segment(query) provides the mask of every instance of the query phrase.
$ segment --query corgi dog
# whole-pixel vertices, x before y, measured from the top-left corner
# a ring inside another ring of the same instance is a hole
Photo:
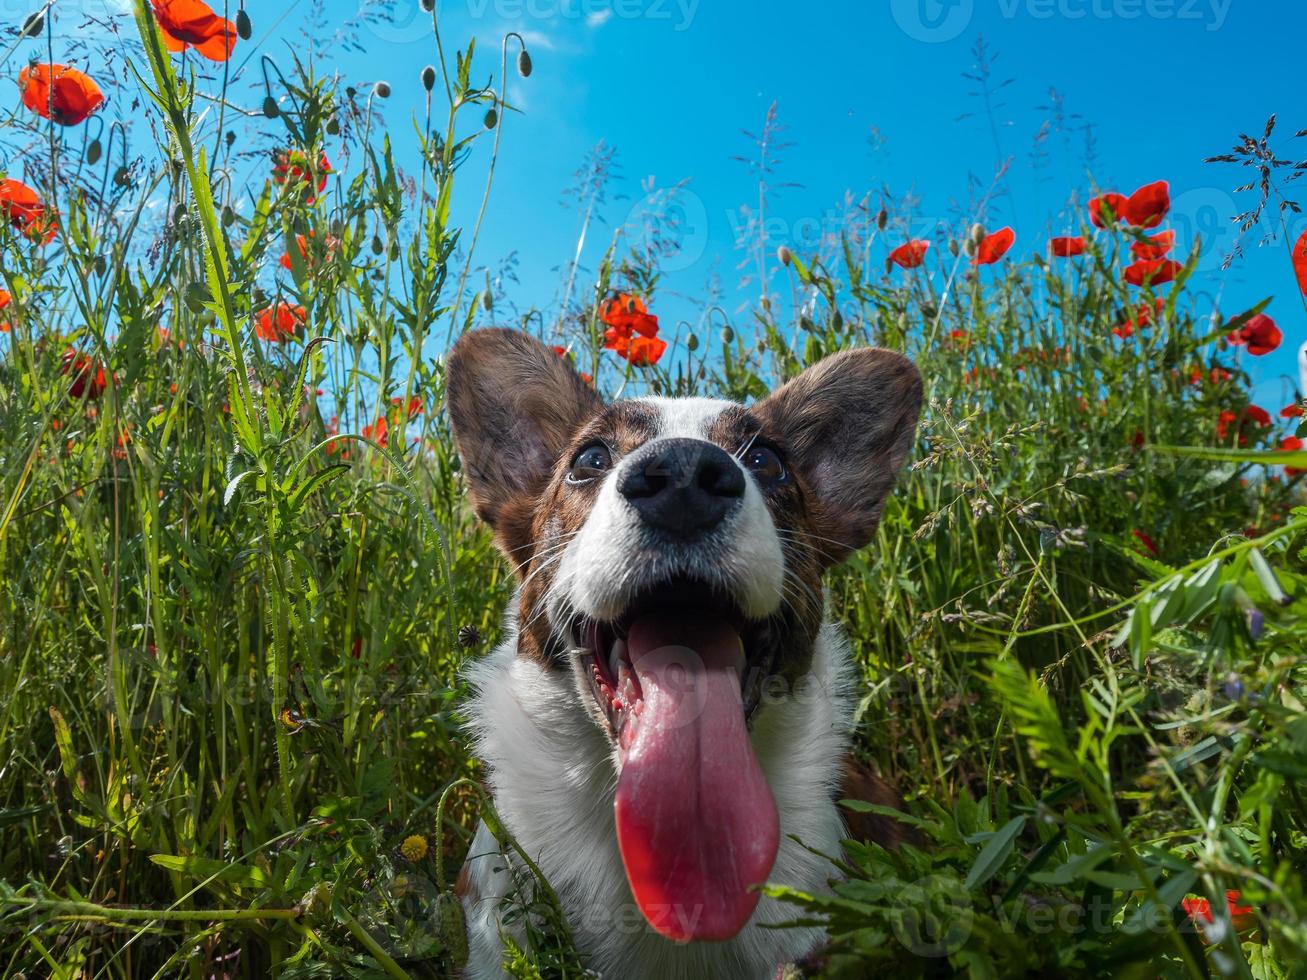
[[[537,870],[552,888],[586,968],[610,978],[764,978],[823,945],[820,928],[767,928],[795,918],[795,909],[759,893],[764,882],[825,892],[849,825],[836,801],[856,794],[886,804],[893,794],[848,766],[855,676],[847,640],[828,616],[822,573],[872,541],[882,509],[913,444],[922,396],[921,376],[908,358],[884,349],[855,349],[827,357],[752,406],[704,398],[638,398],[607,403],[555,352],[521,331],[481,328],[463,335],[446,360],[448,408],[470,501],[519,577],[501,645],[470,668],[469,724],[500,822],[536,867],[532,870],[483,823],[476,832],[458,887],[468,926],[470,978],[501,977],[506,937],[524,943],[523,915],[510,912]],[[856,831],[892,844],[893,820]]]

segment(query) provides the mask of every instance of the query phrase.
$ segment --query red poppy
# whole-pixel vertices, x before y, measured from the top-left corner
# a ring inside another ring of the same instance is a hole
[[[1307,295],[1307,232],[1303,233],[1296,244],[1292,256],[1292,262],[1300,289],[1303,293]]]
[[[12,296],[10,292],[0,289],[0,311],[6,308],[12,303]],[[11,329],[11,324],[8,320],[0,321],[0,332],[9,332]]]
[[[1149,229],[1161,224],[1170,209],[1171,203],[1168,182],[1159,181],[1140,188],[1126,202],[1124,216],[1128,223],[1134,227]]]
[[[6,179],[0,182],[0,209],[13,227],[31,240],[47,245],[55,236],[58,229],[58,215],[42,203],[36,191],[16,180]]]
[[[318,161],[315,166],[303,150],[291,148],[283,148],[274,152],[273,178],[277,184],[294,188],[303,186],[305,204],[314,204],[317,194],[325,190],[328,180],[328,176],[333,170],[325,152],[320,152]]]
[[[637,335],[629,337],[616,336],[614,329],[606,332],[605,348],[615,351],[618,355],[628,361],[632,366],[641,367],[651,366],[657,363],[667,348],[666,342],[659,338]]]
[[[1257,926],[1257,918],[1253,908],[1243,902],[1241,894],[1237,889],[1231,889],[1226,892],[1227,907],[1230,919],[1236,933],[1246,933]],[[1198,929],[1205,943],[1211,942],[1207,937],[1207,927],[1215,923],[1209,900],[1205,898],[1184,898],[1181,904],[1185,912]]]
[[[309,261],[308,243],[305,235],[297,234],[294,239],[302,257],[307,265]],[[280,260],[280,265],[288,270],[294,269],[289,251],[283,253]],[[335,236],[328,236],[326,242],[327,255],[331,254],[339,243]],[[307,237],[311,238],[315,237],[315,233],[311,230]]]
[[[1284,335],[1272,319],[1264,314],[1256,314],[1238,330],[1228,335],[1227,340],[1230,344],[1237,346],[1246,344],[1251,355],[1262,356],[1276,350],[1281,344]]]
[[[1050,252],[1053,256],[1062,258],[1078,256],[1084,253],[1086,249],[1086,243],[1083,236],[1075,236],[1073,237],[1054,237],[1050,243]]]
[[[1231,371],[1219,366],[1213,366],[1205,376],[1202,366],[1194,366],[1190,371],[1189,379],[1191,384],[1195,386],[1201,385],[1205,377],[1208,382],[1214,385],[1229,381],[1232,377]]]
[[[1124,276],[1126,282],[1137,287],[1159,285],[1172,282],[1183,269],[1181,263],[1168,259],[1155,259],[1136,262],[1125,269]]]
[[[1281,440],[1279,447],[1280,451],[1293,452],[1301,452],[1304,446],[1304,442],[1301,438],[1294,436],[1290,436]],[[1285,476],[1290,478],[1302,475],[1307,473],[1307,469],[1290,466],[1285,466]]]
[[[1091,199],[1088,206],[1091,222],[1096,228],[1104,229],[1113,225],[1124,217],[1128,201],[1122,194],[1110,192]]]
[[[1132,313],[1128,311],[1123,322],[1111,330],[1118,338],[1125,339],[1132,335],[1136,329],[1141,329],[1151,325],[1161,314],[1165,306],[1165,301],[1160,297],[1155,299],[1152,305],[1145,303],[1139,304]]]
[[[973,261],[976,265],[983,265],[992,264],[1000,260],[1010,249],[1015,241],[1015,233],[1011,227],[1004,227],[998,231],[984,236],[978,244]]]
[[[625,293],[619,292],[605,303],[601,311],[600,318],[610,329],[607,333],[623,339],[630,339],[634,333],[649,339],[656,338],[659,328],[658,318],[648,313],[647,305],[638,297]]]
[[[59,64],[34,64],[20,70],[18,82],[24,105],[42,117],[65,126],[71,126],[83,122],[104,104],[104,95],[98,86],[89,76],[78,70]]]
[[[295,306],[285,303],[278,303],[273,307],[268,307],[256,314],[255,333],[258,338],[267,342],[284,343],[296,337],[305,324],[307,311],[301,306]]]
[[[1158,557],[1159,553],[1152,539],[1142,531],[1138,529],[1133,529],[1131,533],[1153,557]]]
[[[104,365],[98,361],[69,347],[62,356],[61,374],[72,376],[69,391],[73,398],[93,400],[99,398],[106,388],[107,380]]]
[[[407,416],[410,420],[424,412],[424,406],[420,397],[416,396],[412,396],[407,403]],[[404,400],[400,397],[393,397],[391,400],[392,407],[397,409],[404,405]]]
[[[388,445],[388,424],[385,416],[380,416],[374,425],[364,426],[361,431],[362,438],[370,439],[383,448]]]
[[[1237,425],[1237,441],[1240,446],[1247,445],[1246,429],[1249,421],[1263,428],[1271,426],[1272,421],[1270,415],[1263,409],[1255,405],[1247,405],[1241,414],[1230,410],[1223,410],[1218,418],[1216,429],[1218,437],[1221,441],[1228,441],[1231,430],[1231,425]]]
[[[921,266],[932,244],[927,240],[912,240],[891,250],[887,261],[904,269],[911,269]]]
[[[1168,230],[1152,236],[1145,240],[1135,242],[1131,248],[1133,256],[1138,260],[1152,260],[1161,259],[1167,256],[1175,245],[1175,230]]]
[[[1281,418],[1298,418],[1303,416],[1304,410],[1301,403],[1294,403],[1282,409],[1279,414]]]
[[[180,52],[189,46],[207,59],[220,62],[229,60],[237,39],[236,27],[232,22],[219,16],[206,4],[197,0],[152,0],[153,11],[162,33],[165,46],[170,52]]]
[[[567,348],[559,345],[551,345],[551,349],[558,357],[566,357],[568,353]]]

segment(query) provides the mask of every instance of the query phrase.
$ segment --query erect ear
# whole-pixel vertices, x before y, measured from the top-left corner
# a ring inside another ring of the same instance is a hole
[[[480,329],[463,334],[447,359],[446,382],[448,411],[475,512],[494,529],[502,547],[510,551],[528,542],[530,516],[536,499],[549,480],[558,458],[579,425],[601,407],[600,399],[563,358],[526,333],[504,329]],[[509,554],[520,565],[524,556]]]
[[[874,535],[885,500],[912,447],[922,398],[921,377],[912,362],[896,352],[868,347],[840,353],[818,362],[751,409],[763,432],[775,436],[788,451],[791,466],[800,473],[816,498],[809,507],[820,551],[837,562],[868,543]]]

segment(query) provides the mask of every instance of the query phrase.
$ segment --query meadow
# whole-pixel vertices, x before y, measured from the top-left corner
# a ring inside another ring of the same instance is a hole
[[[831,895],[788,894],[797,920],[827,923],[833,946],[806,974],[834,977],[1302,977],[1307,966],[1307,517],[1301,391],[1261,407],[1250,400],[1250,364],[1293,337],[1307,283],[1307,242],[1283,241],[1285,286],[1278,306],[1219,313],[1188,289],[1201,243],[1174,239],[1165,180],[1138,189],[1072,188],[1082,228],[1053,242],[1039,229],[986,229],[985,200],[930,240],[910,238],[909,216],[869,196],[815,253],[758,246],[750,261],[780,272],[749,309],[635,333],[630,311],[656,314],[669,237],[616,235],[599,267],[578,275],[562,309],[510,317],[475,248],[479,225],[454,226],[455,199],[483,211],[494,175],[467,165],[470,150],[512,138],[508,86],[528,83],[534,67],[519,37],[488,53],[433,32],[434,64],[421,78],[430,112],[417,128],[373,125],[388,89],[355,90],[302,65],[269,76],[262,107],[229,100],[222,65],[260,26],[243,13],[229,23],[192,0],[138,2],[124,81],[62,68],[49,23],[30,19],[21,39],[44,53],[19,81],[26,140],[0,191],[0,725],[0,967],[5,977],[453,976],[466,950],[452,886],[477,818],[495,819],[460,723],[461,667],[496,643],[513,576],[468,508],[443,408],[442,353],[460,332],[493,323],[539,333],[609,397],[645,393],[756,398],[831,351],[873,343],[909,353],[925,378],[927,399],[916,451],[872,544],[830,580],[832,612],[849,630],[863,675],[857,751],[902,792],[922,846],[891,851],[857,840],[831,859]],[[529,941],[506,964],[514,977],[580,976],[585,970],[542,881],[520,901]],[[1224,162],[1249,164],[1267,214],[1285,216],[1293,169],[1271,123]],[[114,127],[93,129],[100,84],[144,105],[156,144],[133,150]],[[401,169],[393,140],[421,167]],[[271,151],[245,152],[251,130]]]

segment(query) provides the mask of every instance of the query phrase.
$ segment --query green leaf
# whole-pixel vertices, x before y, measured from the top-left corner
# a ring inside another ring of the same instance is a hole
[[[991,837],[978,856],[964,883],[966,890],[972,890],[987,881],[998,872],[1014,848],[1016,840],[1026,823],[1028,815],[1021,815],[1010,820]]]

